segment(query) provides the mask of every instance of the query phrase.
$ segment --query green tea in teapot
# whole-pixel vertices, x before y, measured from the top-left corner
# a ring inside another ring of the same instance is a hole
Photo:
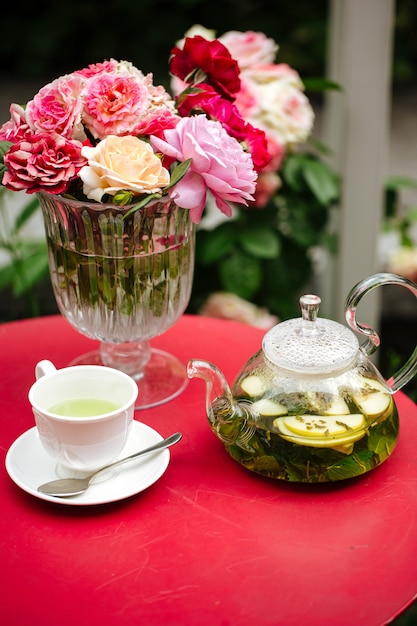
[[[267,382],[259,374],[244,376],[232,390],[239,403],[247,402],[251,409],[251,417],[244,415],[234,417],[234,427],[239,434],[233,443],[230,436],[230,424],[218,419],[215,401],[212,406],[213,418],[217,433],[231,456],[242,465],[255,472],[277,479],[300,482],[326,482],[349,478],[360,475],[382,463],[392,452],[398,439],[399,425],[397,410],[393,398],[376,378],[355,377],[359,385],[354,389],[342,386],[337,394],[321,391],[289,391],[266,397]],[[218,398],[217,407],[222,406]],[[222,437],[222,429],[227,437]]]

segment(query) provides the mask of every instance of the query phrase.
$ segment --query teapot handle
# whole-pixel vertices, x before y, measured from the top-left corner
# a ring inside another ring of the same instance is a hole
[[[380,344],[380,338],[376,331],[366,324],[360,324],[356,319],[356,309],[358,304],[362,297],[375,288],[384,285],[401,285],[407,288],[417,297],[417,285],[410,280],[400,275],[389,273],[378,273],[359,282],[351,291],[346,298],[345,307],[345,318],[351,329],[367,337],[367,339],[361,347],[361,351],[368,356],[372,354]],[[411,380],[417,370],[417,346],[408,360],[387,382],[388,385],[394,392],[398,390]]]

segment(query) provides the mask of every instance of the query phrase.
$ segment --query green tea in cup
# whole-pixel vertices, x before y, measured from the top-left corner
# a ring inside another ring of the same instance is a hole
[[[75,417],[79,418],[95,416],[110,413],[120,408],[120,405],[108,400],[97,398],[75,398],[62,401],[49,407],[48,411],[61,416]]]

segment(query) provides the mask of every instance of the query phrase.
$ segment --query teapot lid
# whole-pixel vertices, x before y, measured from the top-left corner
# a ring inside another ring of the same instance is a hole
[[[295,372],[306,374],[331,374],[351,367],[359,350],[359,343],[357,338],[348,328],[337,322],[317,317],[321,298],[315,295],[303,295],[300,299],[302,317],[289,320],[279,323],[264,335],[262,348],[266,357],[275,365],[281,368]]]

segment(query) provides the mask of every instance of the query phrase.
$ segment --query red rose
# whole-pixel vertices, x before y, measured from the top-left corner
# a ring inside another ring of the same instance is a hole
[[[71,180],[76,177],[81,167],[87,163],[81,155],[82,144],[77,141],[66,139],[56,134],[36,133],[28,131],[22,140],[12,146],[4,157],[4,162],[7,169],[4,173],[2,183],[7,188],[14,191],[24,190],[28,193],[35,193],[39,191],[47,191],[53,194],[59,194],[65,192]]]
[[[239,68],[237,61],[232,58],[227,48],[217,40],[210,41],[200,36],[195,36],[190,38],[186,38],[183,48],[175,47],[171,50],[170,69],[172,74],[189,83],[198,83],[203,81],[213,86],[225,98],[232,100],[240,88]]]
[[[271,161],[271,155],[268,148],[268,144],[266,136],[263,130],[259,129],[246,121],[244,128],[244,140],[252,157],[252,159],[256,171],[260,172],[269,166]]]
[[[205,113],[209,114],[210,116],[214,113],[218,106],[219,101],[223,101],[219,93],[210,85],[206,83],[200,83],[199,85],[184,92],[177,99],[177,105],[178,113],[183,117],[187,117],[194,114]],[[233,106],[229,100],[225,100],[229,105]]]

